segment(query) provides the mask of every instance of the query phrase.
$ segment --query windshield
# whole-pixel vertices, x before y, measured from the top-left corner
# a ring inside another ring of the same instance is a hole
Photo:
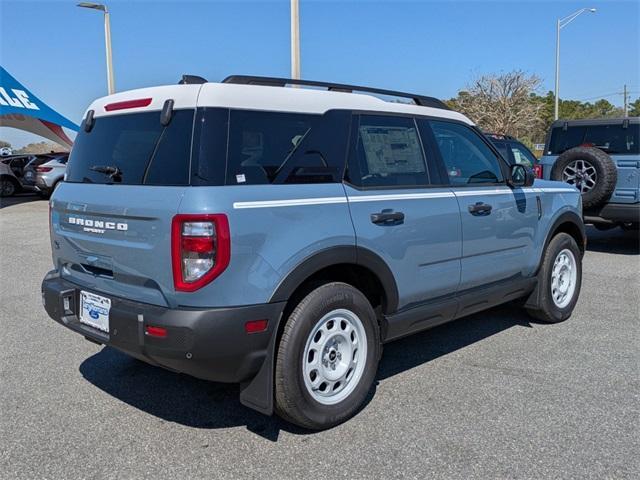
[[[163,126],[160,122],[160,112],[149,112],[97,117],[93,128],[87,133],[82,127],[75,141],[69,160],[67,175],[67,182],[85,183],[113,183],[133,185],[189,185],[190,145],[194,110],[175,110],[168,126]]]
[[[640,151],[639,147],[640,133],[640,124],[629,124],[627,128],[623,128],[622,121],[618,124],[600,125],[570,126],[566,128],[560,127],[556,127],[552,131],[547,154],[560,154],[569,149],[580,146],[592,147],[596,147],[610,154],[638,154]]]

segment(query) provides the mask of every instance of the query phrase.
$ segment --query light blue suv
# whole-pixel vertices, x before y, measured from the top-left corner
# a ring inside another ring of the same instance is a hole
[[[579,189],[582,195],[585,222],[594,224],[596,228],[604,230],[618,226],[631,230],[638,230],[640,223],[640,117],[611,119],[559,120],[553,123],[546,140],[545,154],[540,160],[539,167],[542,171],[543,178],[566,182]]]
[[[524,165],[508,166],[486,137],[465,117],[433,98],[364,87],[274,78],[233,76],[218,84],[195,77],[184,77],[182,84],[124,92],[96,100],[86,112],[68,164],[67,177],[51,198],[51,242],[55,269],[47,274],[41,287],[46,310],[53,319],[91,341],[116,348],[153,365],[215,381],[241,383],[241,403],[266,414],[276,412],[289,421],[309,429],[329,428],[351,417],[361,408],[375,378],[383,343],[513,300],[544,322],[557,322],[569,318],[579,297],[585,240],[579,191],[564,183],[536,180]],[[410,98],[414,104],[385,101],[376,95]]]

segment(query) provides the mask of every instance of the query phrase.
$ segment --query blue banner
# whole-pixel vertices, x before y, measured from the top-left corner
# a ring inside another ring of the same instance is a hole
[[[17,114],[30,116],[49,123],[75,131],[79,131],[79,126],[64,117],[52,109],[33,94],[2,67],[0,65],[0,116]]]

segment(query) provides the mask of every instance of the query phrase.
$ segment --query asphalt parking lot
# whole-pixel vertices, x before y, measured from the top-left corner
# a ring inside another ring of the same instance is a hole
[[[572,319],[556,326],[536,323],[514,307],[500,307],[385,346],[375,392],[362,412],[346,424],[322,433],[306,433],[278,419],[261,416],[239,405],[237,386],[204,382],[148,366],[111,349],[94,345],[48,319],[40,300],[40,280],[51,267],[46,201],[27,196],[3,201],[0,210],[0,359],[0,478],[323,478],[637,478],[640,474],[640,257],[638,235],[615,230],[606,233],[589,229],[590,243],[584,262],[583,292]]]

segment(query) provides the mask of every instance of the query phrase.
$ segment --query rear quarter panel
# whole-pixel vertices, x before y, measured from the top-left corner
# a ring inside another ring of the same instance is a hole
[[[231,240],[231,258],[229,266],[218,278],[198,291],[189,293],[176,292],[176,300],[179,305],[197,307],[232,306],[267,303],[280,284],[303,260],[320,251],[335,246],[355,246],[355,235],[345,196],[344,187],[340,184],[316,184],[312,185],[254,185],[187,188],[178,213],[226,213],[229,220]]]

